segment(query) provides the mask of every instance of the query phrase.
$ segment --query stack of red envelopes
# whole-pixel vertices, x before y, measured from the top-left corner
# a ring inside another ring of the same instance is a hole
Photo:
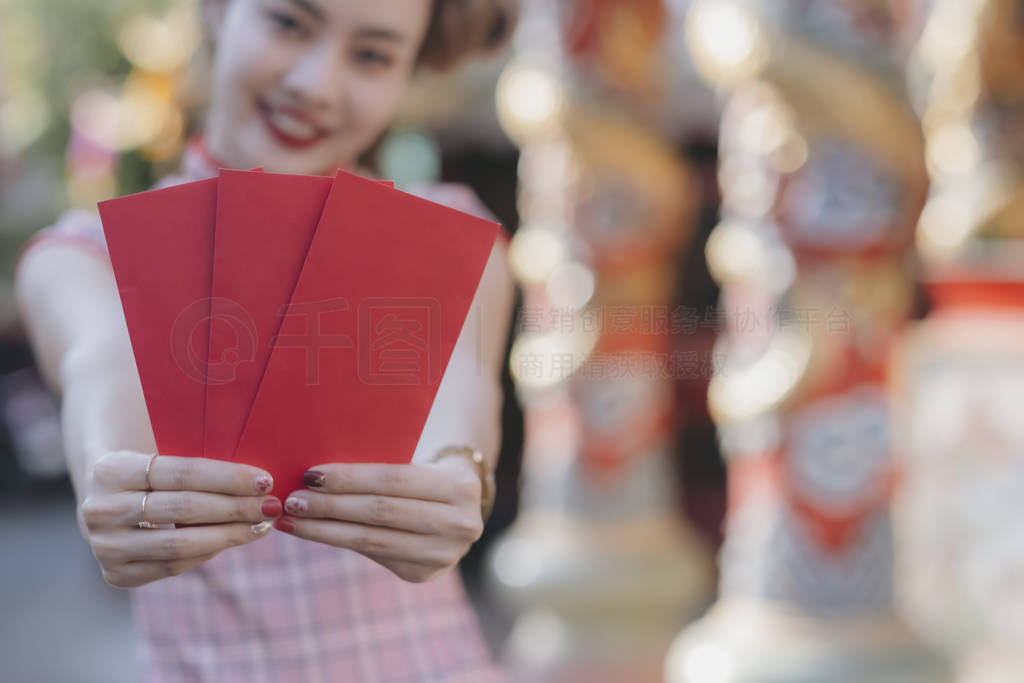
[[[100,202],[99,209],[147,406],[159,453],[235,461],[260,466],[274,475],[276,496],[302,488],[302,473],[312,465],[328,462],[409,463],[471,303],[500,226],[343,171],[336,178],[222,170],[219,177]]]

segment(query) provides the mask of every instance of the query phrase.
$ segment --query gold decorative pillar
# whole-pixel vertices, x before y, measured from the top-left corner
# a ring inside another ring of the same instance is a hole
[[[730,490],[725,542],[720,555],[720,598],[707,615],[680,633],[666,661],[665,678],[672,683],[938,683],[948,680],[944,662],[919,643],[894,611],[890,503],[895,482],[886,376],[891,345],[911,312],[914,279],[909,258],[914,227],[927,188],[920,128],[903,90],[902,70],[893,55],[896,21],[885,2],[830,0],[697,0],[688,16],[687,35],[696,66],[726,93],[719,148],[723,217],[707,244],[709,267],[722,286],[721,307],[729,323],[716,351],[727,360],[710,382],[709,403],[729,466]]]
[[[679,253],[689,237],[695,205],[695,182],[667,139],[652,131],[648,106],[660,98],[660,61],[655,50],[668,15],[660,1],[589,0],[563,4],[541,0],[525,3],[514,58],[499,81],[498,104],[503,126],[520,145],[520,225],[509,254],[525,293],[520,332],[512,350],[511,369],[525,412],[526,440],[520,514],[489,556],[490,592],[517,614],[504,656],[518,681],[658,681],[665,651],[684,618],[709,598],[711,568],[708,553],[681,514],[671,460],[674,443],[670,319]]]

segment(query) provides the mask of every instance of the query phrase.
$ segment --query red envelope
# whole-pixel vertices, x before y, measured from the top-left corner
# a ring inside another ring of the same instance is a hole
[[[495,240],[499,226],[342,171],[335,179],[236,452],[236,460],[267,469],[275,478],[275,495],[282,497],[302,487],[302,473],[312,465],[325,462],[370,462],[409,463]]]
[[[211,260],[213,246],[217,188],[215,178],[103,201],[98,206],[151,423],[159,453],[186,456],[203,456],[203,430]]]
[[[253,402],[270,354],[270,340],[280,327],[283,309],[290,299],[333,182],[331,177],[309,176],[222,170],[219,177],[216,238],[214,247],[208,382],[206,389],[205,449],[212,457],[231,459]]]
[[[213,258],[208,375],[205,417],[205,450],[209,457],[230,460],[240,437],[270,355],[270,339],[277,334],[334,180],[330,177],[225,170],[220,171],[217,204],[217,224]],[[391,187],[391,181],[378,181]]]

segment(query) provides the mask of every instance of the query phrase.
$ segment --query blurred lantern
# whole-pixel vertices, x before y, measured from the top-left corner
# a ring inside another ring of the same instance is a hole
[[[917,242],[924,266],[924,283],[934,305],[927,319],[910,330],[900,351],[894,379],[898,397],[899,444],[907,479],[897,499],[897,533],[906,550],[899,576],[910,618],[925,633],[953,652],[957,660],[959,680],[969,683],[1007,683],[1020,679],[1024,664],[1019,645],[1024,637],[1024,593],[1019,580],[1024,570],[1024,540],[1018,522],[1024,511],[1024,430],[1017,410],[1024,395],[1024,361],[1020,341],[1024,332],[1024,86],[1024,7],[1018,0],[940,0],[935,3],[915,55],[933,190],[918,225]]]
[[[717,347],[727,361],[710,382],[708,400],[729,466],[729,508],[721,564],[720,599],[706,616],[680,633],[666,661],[665,678],[674,683],[747,683],[777,681],[938,683],[949,679],[942,660],[918,643],[896,615],[893,599],[893,555],[889,505],[896,476],[891,459],[889,404],[885,383],[889,348],[911,309],[913,278],[906,268],[908,247],[927,184],[920,131],[901,85],[901,69],[893,55],[896,21],[884,2],[697,0],[687,19],[687,39],[701,73],[728,91],[719,144],[723,218],[707,244],[708,265],[722,286],[721,307],[730,321]]]
[[[172,4],[162,17],[145,14],[136,14],[129,17],[121,24],[117,33],[117,43],[125,57],[138,69],[155,73],[173,74],[185,68],[198,46],[198,25],[192,3],[180,1]]]
[[[710,82],[723,85],[740,81],[754,74],[767,58],[767,44],[754,14],[748,9],[729,0],[697,0],[691,8],[687,21],[686,35],[694,63],[701,74]]]
[[[0,154],[13,156],[26,149],[40,138],[52,121],[53,113],[39,82],[38,74],[48,66],[49,61],[41,39],[42,29],[38,22],[24,12],[18,12],[12,7],[3,7],[0,22],[0,82],[3,86],[0,101]]]
[[[38,90],[28,87],[17,91],[0,104],[0,153],[11,155],[17,154],[27,148],[43,134],[50,122],[50,111],[46,101]]]
[[[515,274],[522,282],[532,284],[544,284],[555,269],[564,262],[567,256],[567,247],[561,236],[554,229],[540,225],[527,224],[520,228],[510,246],[509,257]]]
[[[653,110],[645,105],[659,102],[664,65],[659,56],[667,14],[661,1],[580,0],[564,4],[535,0],[527,3],[516,39],[517,55],[503,74],[497,90],[498,114],[507,134],[521,146],[519,210],[523,225],[510,244],[510,263],[524,290],[524,302],[510,362],[526,417],[524,480],[519,517],[490,554],[490,591],[518,614],[503,656],[520,680],[657,680],[664,653],[679,621],[695,611],[710,589],[710,567],[703,545],[680,515],[671,463],[675,416],[668,310],[674,296],[678,255],[689,239],[695,206],[694,179],[667,139],[652,131]],[[622,105],[640,94],[645,106],[634,111]],[[564,27],[564,36],[551,36],[551,26]]]
[[[111,150],[124,150],[138,148],[154,142],[169,122],[174,127],[172,119],[180,114],[174,109],[170,100],[171,82],[165,77],[135,72],[124,83],[120,93],[99,89],[87,90],[76,99],[72,111],[72,124],[75,130],[95,143]]]
[[[539,67],[513,61],[503,72],[498,82],[496,93],[499,121],[510,138],[521,145],[555,135],[560,131],[562,111],[565,105],[562,87],[553,74]]]

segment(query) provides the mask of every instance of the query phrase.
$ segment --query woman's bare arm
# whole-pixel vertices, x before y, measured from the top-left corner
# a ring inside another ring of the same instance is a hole
[[[108,583],[120,587],[133,587],[182,573],[214,557],[220,550],[264,537],[271,527],[267,520],[281,516],[280,500],[267,496],[274,483],[267,472],[256,467],[189,456],[196,454],[160,455],[146,474],[155,446],[115,282],[109,265],[73,245],[52,244],[28,250],[16,273],[16,298],[43,375],[51,386],[62,393],[62,416],[66,458],[78,502],[77,517],[82,534],[90,545]],[[138,529],[136,525],[148,497],[147,522],[192,524],[184,528]]]
[[[117,449],[129,449],[147,453],[155,448],[113,274],[109,266],[94,255],[73,245],[51,244],[30,249],[19,264],[15,279],[15,290],[18,306],[40,369],[47,383],[62,395],[64,431],[69,471],[77,493],[81,491],[82,476],[103,453]]]

